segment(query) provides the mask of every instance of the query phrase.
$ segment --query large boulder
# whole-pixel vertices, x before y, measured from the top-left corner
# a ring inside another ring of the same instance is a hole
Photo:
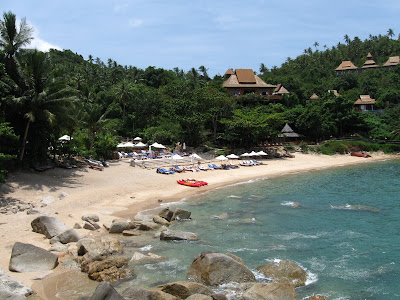
[[[16,242],[13,247],[9,265],[9,270],[17,272],[31,272],[51,270],[55,268],[58,264],[58,259],[57,255],[43,249],[30,244],[26,244],[18,242]]]
[[[11,299],[18,299],[16,296],[23,297],[28,296],[32,294],[33,292],[31,288],[27,286],[25,286],[20,282],[14,279],[13,279],[7,275],[1,270],[0,271],[0,299],[7,299],[8,295],[14,296],[16,297],[14,298],[8,298]]]
[[[201,294],[194,294],[185,299],[188,300],[214,300],[214,298],[213,297]]]
[[[27,298],[25,296],[13,293],[6,290],[0,290],[0,299],[3,300],[26,300]]]
[[[147,290],[143,288],[139,287],[129,287],[123,291],[122,296],[127,300],[176,300],[180,299],[176,297],[167,293],[157,290]]]
[[[164,230],[166,231],[162,231],[160,235],[160,240],[188,240],[192,241],[197,240],[199,239],[197,234],[195,233],[179,231],[169,230]]]
[[[190,219],[191,213],[192,212],[183,209],[177,208],[174,212],[172,218],[172,220],[181,220]]]
[[[172,219],[173,213],[175,212],[171,211],[168,207],[160,211],[158,215],[163,218],[170,222]]]
[[[59,242],[63,244],[66,244],[79,241],[80,237],[77,232],[73,229],[69,229],[57,235],[52,238],[51,237],[50,243],[54,243]]]
[[[146,231],[157,230],[159,227],[160,229],[160,224],[158,224],[154,222],[146,221],[144,221],[139,224],[138,225],[138,229],[142,231]]]
[[[169,226],[170,224],[170,222],[164,218],[163,218],[158,215],[154,215],[153,218],[153,222],[154,222],[163,226]]]
[[[81,271],[88,273],[89,277],[90,278],[97,281],[114,281],[125,278],[130,276],[130,270],[122,267],[127,266],[127,260],[125,257],[115,256],[110,257],[101,257],[97,260],[93,261],[83,262],[81,266]]]
[[[196,294],[202,294],[210,296],[213,292],[211,289],[201,284],[193,282],[184,281],[180,281],[178,282],[165,284],[158,287],[160,290],[164,292],[175,296],[182,299],[185,299],[191,295]]]
[[[77,249],[77,254],[78,256],[82,256],[86,254],[86,253],[90,253],[90,255],[95,256],[100,255],[104,255],[108,254],[108,252],[105,248],[103,244],[94,240],[94,239],[87,238],[83,238],[78,241],[76,245]]]
[[[125,298],[120,295],[111,285],[110,283],[106,282],[101,282],[96,288],[93,294],[90,299],[93,300],[125,300]]]
[[[188,277],[196,282],[208,285],[218,285],[233,282],[251,282],[255,281],[255,277],[249,268],[237,260],[225,254],[213,252],[202,252],[193,262],[189,268]]]
[[[289,283],[295,285],[295,287],[304,286],[307,279],[307,274],[305,270],[304,270],[294,262],[287,260],[283,260],[281,261],[263,265],[258,267],[257,270],[259,271],[267,277],[272,279],[273,282],[284,283]]]
[[[288,283],[271,283],[267,284],[263,283],[255,283],[252,287],[245,291],[240,299],[241,300],[296,300],[296,293],[293,285]]]
[[[40,233],[43,234],[49,239],[53,237],[62,233],[68,229],[61,221],[56,218],[52,217],[44,216],[40,216],[35,219],[31,222],[31,226],[34,232]]]
[[[128,222],[124,221],[116,221],[111,224],[109,231],[109,233],[121,233],[125,230],[130,230],[130,224]]]

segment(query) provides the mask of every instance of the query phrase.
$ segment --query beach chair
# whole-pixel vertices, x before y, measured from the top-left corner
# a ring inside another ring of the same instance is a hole
[[[179,173],[183,172],[183,170],[181,169],[177,169],[176,167],[172,167],[171,166],[170,171],[173,171]]]
[[[168,174],[173,174],[176,172],[172,171],[169,171],[163,168],[157,168],[156,172],[161,174],[165,174],[170,175]]]
[[[182,172],[186,170],[182,169],[181,169],[177,164],[174,168],[179,171]]]
[[[217,166],[216,164],[212,164],[212,167],[215,169],[222,169],[222,168]]]
[[[202,166],[203,165],[198,165],[197,167],[201,170],[206,171],[210,169],[210,168]]]

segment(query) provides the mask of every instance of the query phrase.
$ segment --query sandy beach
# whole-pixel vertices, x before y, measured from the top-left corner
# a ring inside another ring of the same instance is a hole
[[[27,215],[25,211],[0,215],[1,242],[0,249],[0,267],[3,272],[31,287],[35,279],[41,273],[16,273],[8,271],[8,266],[12,247],[15,242],[30,243],[45,249],[50,249],[49,241],[42,235],[33,232],[30,224],[32,220],[41,215],[55,216],[70,228],[76,223],[81,223],[81,215],[88,213],[98,214],[100,218],[100,225],[104,222],[109,222],[117,218],[132,219],[138,211],[157,207],[162,203],[179,200],[194,194],[205,192],[226,185],[258,178],[268,178],[292,173],[359,164],[394,158],[399,156],[379,154],[373,154],[371,158],[364,158],[341,155],[329,156],[321,155],[296,153],[294,158],[264,160],[264,165],[228,170],[216,170],[167,175],[157,174],[154,169],[145,169],[138,167],[131,167],[128,160],[115,161],[110,163],[110,167],[100,171],[87,168],[69,169],[54,169],[41,173],[26,171],[11,173],[7,181],[7,185],[2,185],[1,199],[17,200],[34,203],[40,214]],[[192,178],[205,181],[210,185],[199,188],[194,188],[178,185],[175,180],[183,178]],[[78,229],[78,233],[82,236],[93,234],[90,230]],[[51,201],[47,206],[41,207],[41,200],[46,197]],[[100,233],[105,233],[105,229],[100,229]]]

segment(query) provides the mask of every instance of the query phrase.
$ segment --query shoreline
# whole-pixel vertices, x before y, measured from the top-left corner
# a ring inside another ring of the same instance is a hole
[[[32,232],[30,222],[40,215],[46,215],[55,217],[61,220],[67,227],[72,228],[75,223],[81,223],[81,215],[89,213],[99,214],[101,224],[118,218],[131,219],[138,213],[147,210],[153,210],[167,203],[176,202],[223,187],[252,180],[273,178],[293,174],[339,167],[348,166],[400,158],[398,155],[373,154],[372,158],[363,158],[341,155],[330,156],[311,154],[302,154],[296,153],[294,158],[263,160],[264,165],[248,167],[240,167],[240,169],[204,171],[193,173],[167,175],[157,174],[154,169],[150,170],[134,167],[130,167],[129,163],[122,161],[112,162],[110,168],[106,168],[103,172],[86,168],[69,170],[61,169],[50,170],[43,173],[25,172],[11,173],[7,181],[12,187],[2,193],[3,198],[13,199],[36,203],[36,208],[41,214],[29,215],[24,212],[19,212],[15,214],[2,214],[0,225],[2,243],[0,249],[0,269],[9,276],[28,286],[32,286],[34,282],[38,283],[37,276],[41,277],[45,273],[59,273],[65,271],[60,269],[60,265],[52,271],[46,272],[15,273],[7,270],[12,247],[15,242],[29,243],[47,250],[50,246],[49,241],[42,235]],[[178,185],[175,180],[192,176],[198,180],[208,181],[209,185],[198,188],[194,188]],[[93,232],[83,229],[76,230],[81,237],[108,234],[102,227],[98,232]],[[46,197],[53,197],[54,201],[46,206],[41,207],[41,200]],[[59,198],[60,193],[66,193],[65,198]]]

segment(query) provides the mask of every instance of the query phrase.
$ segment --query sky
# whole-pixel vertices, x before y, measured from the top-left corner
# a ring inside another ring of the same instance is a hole
[[[249,1],[225,0],[72,0],[65,1],[57,0],[1,0],[2,13],[10,10],[19,18],[25,18],[34,30],[34,39],[30,46],[43,51],[53,48],[61,50],[68,49],[81,55],[86,59],[91,55],[105,62],[110,58],[122,65],[134,66],[144,69],[150,66],[167,69],[177,67],[186,71],[192,68],[207,67],[209,75],[224,74],[228,68],[250,68],[257,72],[262,62],[268,67],[279,66],[289,57],[294,58],[302,54],[305,49],[310,47],[314,50],[314,42],[320,43],[318,49],[322,51],[324,44],[329,48],[343,42],[346,34],[352,39],[357,35],[362,41],[370,35],[386,34],[389,28],[394,30],[396,39],[400,32],[400,0],[338,0],[334,1],[318,0],[297,1],[293,0],[253,0]]]

